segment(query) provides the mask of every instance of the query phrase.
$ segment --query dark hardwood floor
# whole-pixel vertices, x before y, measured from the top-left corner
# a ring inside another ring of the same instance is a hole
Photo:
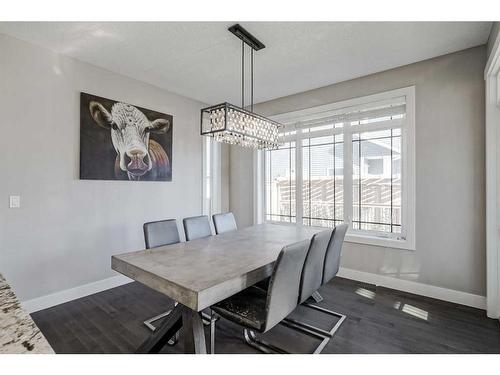
[[[499,321],[487,318],[485,311],[340,278],[336,278],[320,290],[325,300],[320,305],[347,315],[347,319],[322,353],[500,353],[500,326]],[[128,284],[31,314],[34,320],[57,353],[132,353],[149,334],[143,321],[172,307],[174,303],[164,296],[136,282]],[[268,341],[294,353],[310,353],[319,341],[282,326],[277,326],[265,335]],[[216,353],[258,353],[243,342],[241,327],[222,319],[217,324]],[[332,318],[317,311],[299,307],[293,315],[305,321],[327,328],[333,326]],[[163,353],[182,353],[182,339],[175,347],[164,347]],[[207,326],[206,333],[209,343],[209,331]]]

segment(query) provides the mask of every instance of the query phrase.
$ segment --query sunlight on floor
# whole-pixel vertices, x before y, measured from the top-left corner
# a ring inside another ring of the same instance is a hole
[[[376,295],[376,293],[367,289],[363,288],[359,288],[354,292],[359,295],[373,300]]]
[[[426,311],[411,305],[407,304],[402,304],[402,303],[398,301],[394,303],[393,307],[398,310],[400,310],[408,314],[423,320],[428,320],[428,312]]]
[[[426,311],[413,306],[412,305],[404,304],[402,308],[402,311],[406,313],[416,317],[424,320],[428,320],[428,312]]]

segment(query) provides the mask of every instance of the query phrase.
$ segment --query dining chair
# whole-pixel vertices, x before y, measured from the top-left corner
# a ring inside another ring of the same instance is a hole
[[[212,217],[216,234],[220,234],[223,233],[237,230],[237,227],[236,222],[234,216],[232,212],[226,212],[228,213],[214,214]]]
[[[332,234],[332,238],[329,244],[325,259],[323,274],[323,279],[322,283],[323,285],[327,283],[336,276],[339,270],[340,266],[340,261],[342,248],[347,230],[348,230],[348,224],[341,224],[336,226]]]
[[[301,276],[301,279],[299,291],[299,304],[305,302],[316,291],[322,286],[323,276],[323,271],[326,255],[330,241],[332,237],[333,230],[330,229],[317,233],[312,237],[310,246],[304,265]]]
[[[169,220],[164,220],[144,223],[143,227],[146,249],[149,249],[162,246],[178,243],[180,242],[180,238],[176,219],[167,219]],[[167,316],[172,312],[169,309],[168,311],[153,317],[143,322],[151,331],[155,331],[156,327],[152,323]],[[167,343],[174,345],[178,339],[178,333]]]
[[[211,353],[215,353],[215,319],[220,316],[244,327],[244,333],[246,342],[253,347],[265,353],[287,353],[283,350],[256,338],[255,332],[264,333],[268,331],[279,323],[291,313],[297,306],[299,291],[299,285],[304,262],[310,241],[306,240],[284,247],[281,251],[275,263],[270,280],[268,291],[252,286],[212,306],[211,343]]]
[[[321,232],[313,236],[310,249],[305,261],[302,273],[298,303],[302,306],[308,307],[339,319],[334,322],[334,326],[328,331],[310,324],[291,318],[286,318],[283,323],[293,327],[302,332],[307,334],[316,333],[318,337],[322,336],[322,340],[318,347],[315,349],[314,353],[319,353],[334,336],[334,335],[346,318],[346,315],[319,306],[308,301],[314,292],[334,278],[338,272],[340,265],[341,250],[348,227],[348,224],[340,224],[331,231],[327,231]]]
[[[299,304],[303,302],[314,295],[319,295],[318,289],[322,286],[323,272],[325,258],[328,245],[332,235],[333,229],[329,229],[316,234],[311,238],[311,242],[305,262],[301,277],[299,300]],[[258,287],[262,289],[267,289],[269,284],[269,277],[255,284]]]
[[[164,220],[145,223],[143,226],[144,235],[146,248],[149,249],[156,247],[168,245],[178,243],[180,242],[180,238],[176,219],[167,219],[169,220]]]
[[[194,240],[197,239],[212,236],[212,231],[210,225],[208,216],[204,215],[200,216],[190,217],[183,219],[183,224],[185,233],[186,241]]]

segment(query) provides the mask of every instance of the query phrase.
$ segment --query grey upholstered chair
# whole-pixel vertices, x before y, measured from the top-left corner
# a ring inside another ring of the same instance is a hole
[[[301,278],[299,293],[299,304],[303,303],[309,298],[322,286],[323,278],[323,271],[327,250],[332,236],[333,230],[326,230],[316,234],[312,237],[310,246],[304,265]]]
[[[216,234],[220,234],[223,233],[237,230],[237,227],[236,222],[234,216],[231,212],[227,212],[229,213],[215,214],[212,217]]]
[[[299,294],[299,304],[304,302],[315,294],[319,295],[318,290],[322,285],[324,263],[326,254],[333,230],[329,229],[313,235],[307,255],[302,273]],[[269,277],[255,284],[259,288],[266,290],[269,284]]]
[[[329,310],[311,303],[307,302],[310,297],[314,295],[321,286],[328,282],[337,274],[339,267],[342,244],[348,227],[346,224],[340,224],[332,230],[327,230],[314,235],[305,261],[301,277],[298,303],[304,306],[312,308],[337,318],[333,328],[328,331],[318,327],[290,318],[286,318],[283,323],[292,327],[309,335],[314,335],[322,340],[318,347],[315,349],[314,353],[320,353],[347,317],[343,314]]]
[[[212,236],[212,231],[210,225],[208,216],[204,215],[202,216],[189,217],[183,219],[183,223],[186,239],[188,241],[197,239]]]
[[[145,223],[143,226],[146,249],[150,249],[156,247],[163,246],[180,242],[180,238],[177,225],[177,221],[174,219],[167,220],[157,221]]]
[[[346,233],[348,229],[348,224],[341,224],[336,226],[333,232],[331,240],[326,254],[324,267],[323,274],[323,285],[327,283],[336,276],[339,270],[341,253],[342,248]]]
[[[180,238],[176,219],[170,219],[168,220],[157,221],[145,223],[143,226],[144,235],[146,248],[149,249],[162,246],[178,243],[180,242]],[[156,328],[152,323],[165,317],[171,313],[171,310],[162,313],[143,322],[150,330],[154,331]],[[178,334],[176,334],[168,343],[173,346],[178,341]]]
[[[227,299],[222,301],[211,307],[215,317],[219,315],[244,327],[245,337],[247,343],[261,351],[268,353],[278,352],[285,353],[282,349],[277,348],[257,339],[254,331],[263,333],[271,329],[285,318],[296,308],[299,294],[299,285],[304,262],[309,246],[309,241],[303,241],[284,247],[281,251],[275,264],[271,276],[268,290],[266,291],[254,286],[248,288]],[[212,318],[212,353],[215,353],[215,322]]]

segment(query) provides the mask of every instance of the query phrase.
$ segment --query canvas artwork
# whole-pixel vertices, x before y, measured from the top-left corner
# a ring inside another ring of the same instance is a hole
[[[154,181],[172,181],[172,148],[173,116],[121,102],[81,92],[80,101],[80,179],[107,180]]]

